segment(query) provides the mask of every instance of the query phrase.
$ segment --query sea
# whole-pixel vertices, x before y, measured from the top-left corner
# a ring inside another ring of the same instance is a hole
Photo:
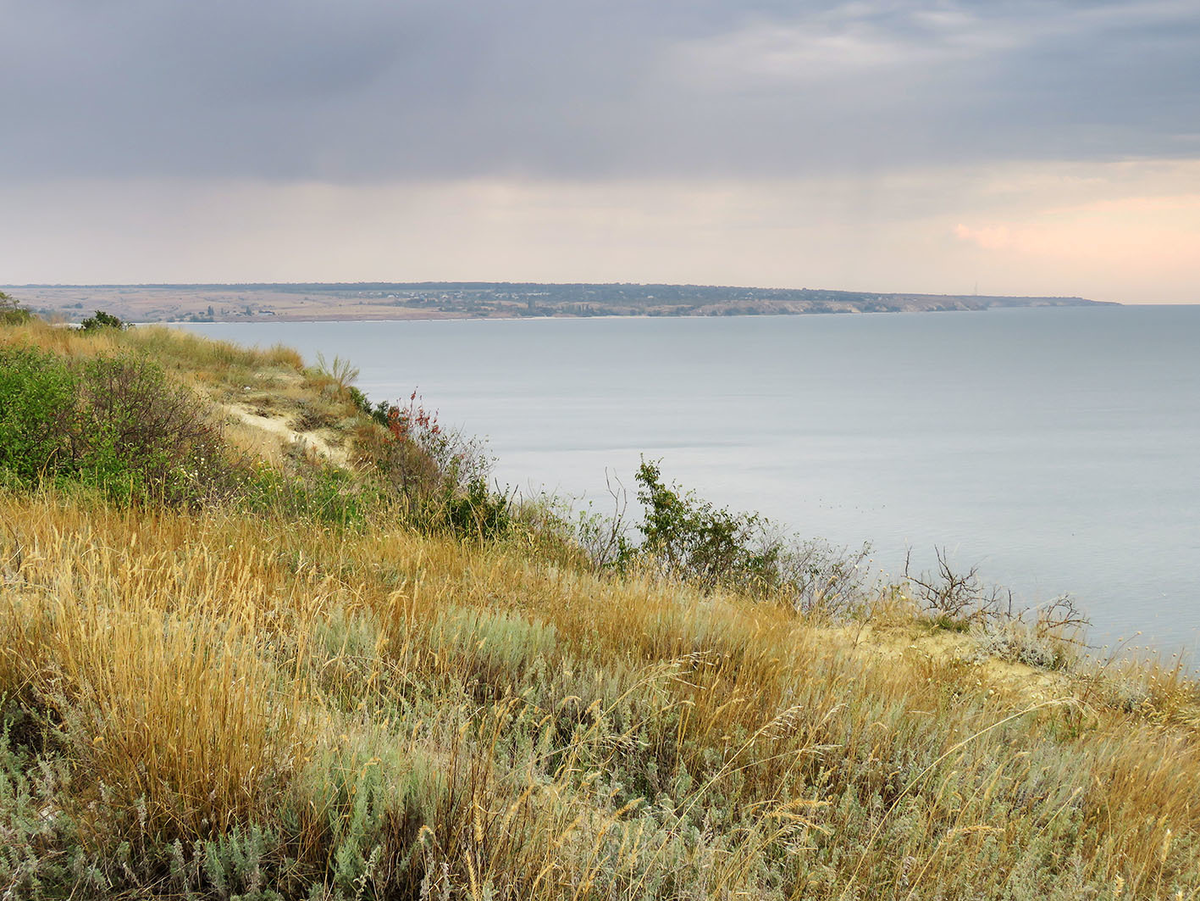
[[[546,491],[601,512],[612,511],[609,487],[635,495],[634,474],[641,459],[658,460],[663,476],[721,507],[761,513],[793,533],[853,548],[871,543],[871,566],[881,579],[934,568],[938,548],[959,572],[975,566],[986,581],[1012,589],[1018,605],[1032,607],[1069,594],[1092,620],[1087,639],[1097,652],[1180,654],[1193,669],[1200,649],[1200,306],[1126,306],[946,312],[779,316],[188,324],[187,329],[246,345],[290,344],[309,360],[343,358],[359,369],[357,384],[374,402],[420,395],[444,423],[487,438],[498,483],[531,494]]]

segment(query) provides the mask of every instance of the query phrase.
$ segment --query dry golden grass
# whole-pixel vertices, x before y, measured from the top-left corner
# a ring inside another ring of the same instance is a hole
[[[8,325],[0,329],[0,345],[30,346],[72,357],[87,357],[112,354],[120,349],[123,333],[107,330],[86,334],[72,328],[50,324],[42,320],[35,318],[22,325]]]
[[[252,379],[275,375],[293,376],[304,371],[303,359],[294,349],[278,345],[265,351],[245,348],[228,342],[216,341],[191,333],[159,326],[142,326],[120,334],[119,340],[125,345],[150,354],[163,365],[218,384],[232,385]]]
[[[53,713],[93,783],[86,790],[113,792],[117,804],[131,807],[143,798],[152,820],[173,834],[198,835],[227,829],[237,819],[252,815],[264,799],[263,786],[286,770],[296,741],[295,702],[261,646],[260,606],[243,589],[252,577],[253,551],[247,559],[192,548],[185,552],[163,548],[162,540],[186,525],[148,517],[134,524],[128,515],[105,511],[93,521],[79,507],[62,517],[43,498],[31,524],[28,507],[19,520],[22,561],[19,577],[6,584],[0,608],[6,640],[3,667],[5,688]],[[138,550],[139,529],[146,527],[154,549]]]
[[[928,653],[915,631],[830,629],[778,608],[639,578],[609,579],[547,564],[515,545],[466,543],[381,525],[350,531],[227,515],[119,511],[50,494],[0,497],[0,519],[9,527],[9,564],[0,591],[0,692],[39,721],[44,752],[69,760],[74,775],[53,802],[86,827],[75,838],[104,861],[123,840],[148,851],[182,842],[177,889],[221,894],[199,858],[225,853],[257,828],[269,836],[259,876],[287,895],[303,895],[314,881],[329,893],[478,898],[911,897],[1116,897],[1196,897],[1200,892],[1200,750],[1190,718],[1197,690],[1183,675],[1140,667],[1063,677],[1056,696],[1041,700],[954,654]],[[115,863],[102,870],[109,886],[145,891]]]
[[[247,348],[160,326],[144,326],[124,331],[112,329],[84,332],[70,327],[51,324],[36,318],[25,324],[0,328],[0,345],[19,345],[35,347],[69,357],[110,356],[124,351],[148,354],[165,368],[201,386],[241,391],[246,387],[275,386],[282,380],[290,384],[302,382],[304,372],[303,360],[294,349],[278,346],[265,351]]]

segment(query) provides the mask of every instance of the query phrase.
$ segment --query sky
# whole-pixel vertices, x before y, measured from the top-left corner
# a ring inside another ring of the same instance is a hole
[[[0,0],[5,47],[0,61],[0,284],[458,280],[661,282],[941,293],[1073,295],[1131,303],[1200,303],[1200,3],[1195,0],[862,0],[323,0]]]

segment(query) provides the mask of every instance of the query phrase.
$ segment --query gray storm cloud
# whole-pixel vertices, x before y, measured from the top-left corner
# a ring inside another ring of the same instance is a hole
[[[1200,5],[1193,0],[1137,2],[912,2],[792,3],[734,0],[568,2],[557,0],[302,3],[274,0],[165,3],[154,0],[0,0],[7,49],[0,57],[0,179],[127,176],[238,177],[347,181],[500,175],[540,177],[787,176],[943,162],[953,164],[1022,159],[1194,156],[1200,144]]]

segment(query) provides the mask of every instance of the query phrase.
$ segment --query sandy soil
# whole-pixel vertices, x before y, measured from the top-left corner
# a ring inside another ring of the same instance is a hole
[[[923,658],[932,666],[961,665],[973,667],[980,682],[1017,696],[1026,704],[1037,704],[1071,694],[1071,679],[1066,673],[1038,669],[1022,663],[1007,661],[981,654],[978,642],[970,635],[951,631],[925,630],[907,623],[893,627],[866,624],[836,627],[832,630],[863,656],[892,658],[907,657]]]
[[[318,432],[297,432],[290,427],[285,418],[264,416],[257,413],[240,404],[221,404],[220,406],[235,419],[248,426],[278,437],[280,443],[285,445],[298,443],[339,466],[350,468],[349,454],[344,447],[335,446],[328,437]]]

